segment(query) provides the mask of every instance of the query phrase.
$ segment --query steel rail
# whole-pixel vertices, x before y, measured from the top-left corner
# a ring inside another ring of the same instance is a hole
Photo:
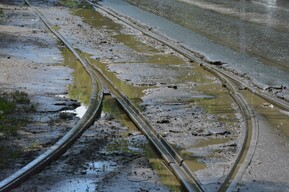
[[[241,177],[241,174],[235,172],[244,172],[244,170],[248,165],[251,161],[257,144],[258,130],[258,123],[256,119],[253,110],[249,106],[244,97],[240,94],[232,83],[228,78],[235,81],[244,86],[244,84],[237,79],[233,77],[225,72],[210,64],[200,58],[196,56],[189,50],[176,44],[160,35],[150,30],[138,25],[136,22],[132,21],[117,13],[100,5],[92,3],[88,1],[95,9],[99,9],[105,12],[113,17],[138,30],[144,34],[161,42],[170,47],[179,53],[201,65],[205,69],[216,75],[220,79],[224,82],[223,83],[228,85],[227,87],[232,97],[239,107],[244,118],[246,122],[246,126],[244,140],[239,153],[237,157],[235,162],[231,168],[227,176],[219,189],[220,191],[233,187],[229,187],[232,180],[236,183],[236,179]],[[189,168],[186,162],[182,161],[182,166],[190,177],[196,178],[193,172]],[[203,184],[199,183],[198,185],[200,186]],[[233,176],[237,175],[237,177]]]
[[[24,0],[27,5],[32,8],[32,9],[41,19],[52,33],[54,33],[70,50],[75,56],[81,62],[85,69],[88,73],[91,79],[92,83],[92,94],[91,94],[89,107],[84,115],[71,130],[67,133],[57,142],[47,150],[35,159],[22,168],[0,182],[0,191],[3,192],[9,191],[20,185],[20,183],[26,180],[33,174],[39,171],[52,162],[66,151],[82,134],[95,120],[99,116],[101,112],[101,108],[103,97],[103,93],[101,84],[91,71],[91,70],[84,61],[79,55],[73,47],[56,31],[51,28],[47,20],[43,17],[39,11],[30,4],[28,0]]]
[[[254,111],[247,102],[243,95],[236,89],[235,83],[240,84],[228,76],[218,73],[215,70],[210,72],[214,74],[220,78],[225,86],[230,90],[230,94],[235,101],[239,107],[242,113],[246,123],[246,127],[244,141],[240,151],[235,162],[231,168],[225,180],[222,184],[218,191],[233,191],[244,173],[244,172],[251,162],[252,159],[255,152],[258,141],[259,131],[259,125]]]

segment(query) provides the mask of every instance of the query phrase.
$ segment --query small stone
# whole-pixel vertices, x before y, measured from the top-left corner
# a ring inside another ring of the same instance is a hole
[[[162,132],[162,137],[166,137],[170,134],[168,132],[164,132],[163,134]]]
[[[99,43],[101,44],[106,44],[107,42],[108,41],[104,40]]]
[[[164,124],[170,123],[171,122],[167,119],[161,119],[163,120],[158,120],[157,123]]]
[[[169,85],[168,88],[170,88],[177,89],[177,85]]]
[[[219,127],[215,128],[210,128],[208,131],[209,134],[220,135],[227,135],[231,134],[231,132],[226,130],[227,129],[221,128],[217,128]]]

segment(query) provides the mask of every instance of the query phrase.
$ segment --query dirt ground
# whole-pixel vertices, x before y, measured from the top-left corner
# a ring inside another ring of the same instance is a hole
[[[51,23],[72,45],[98,64],[102,64],[103,68],[129,98],[135,98],[154,127],[187,158],[198,157],[193,163],[197,167],[195,173],[208,190],[218,187],[224,175],[226,175],[239,150],[243,135],[243,124],[238,110],[219,81],[215,77],[195,66],[169,48],[147,37],[125,25],[115,24],[115,20],[108,19],[103,12],[91,14],[95,11],[91,9],[85,12],[68,9],[79,5],[61,3],[62,1],[44,1],[40,3],[32,1]],[[62,46],[58,41],[46,28],[35,14],[21,1],[1,1],[0,8],[4,12],[1,16],[0,34],[1,38],[0,51],[0,91],[20,90],[27,92],[31,101],[36,106],[36,110],[25,115],[32,119],[28,126],[19,129],[17,137],[5,137],[0,135],[1,142],[9,148],[13,147],[19,149],[20,155],[10,159],[0,171],[0,179],[4,178],[24,165],[50,146],[74,125],[79,118],[73,115],[68,118],[62,119],[60,113],[68,109],[74,109],[79,105],[79,101],[61,97],[67,94],[69,86],[77,76],[72,73],[76,70],[62,64],[66,58],[62,51]],[[34,176],[14,191],[182,191],[178,183],[172,177],[163,178],[168,172],[163,173],[153,166],[153,160],[157,158],[156,154],[149,158],[146,153],[147,140],[142,134],[122,124],[118,118],[107,109],[103,113],[101,118],[89,129],[83,135],[72,148],[57,161],[40,173]],[[165,167],[161,162],[156,166]],[[198,71],[202,71],[201,75],[197,75]]]

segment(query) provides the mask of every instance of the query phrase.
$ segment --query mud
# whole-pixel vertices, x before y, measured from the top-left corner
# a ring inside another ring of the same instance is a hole
[[[212,190],[219,186],[239,151],[243,136],[243,128],[242,119],[237,108],[220,81],[197,65],[178,54],[171,49],[112,18],[99,10],[96,11],[86,5],[81,4],[83,9],[79,9],[78,4],[66,4],[61,1],[45,1],[40,4],[31,2],[46,16],[54,27],[77,49],[87,58],[102,69],[115,84],[123,92],[139,106],[143,113],[152,124],[180,153],[190,163],[198,178],[208,191]],[[113,113],[113,109],[106,104],[102,118],[95,123],[73,147],[51,166],[34,176],[15,191],[54,191],[60,187],[65,191],[77,190],[90,191],[112,191],[116,190],[125,191],[181,191],[180,185],[166,168],[152,149],[148,149],[145,137],[134,128],[129,120],[121,120]],[[2,34],[6,46],[1,48],[3,52],[1,59],[1,89],[23,89],[31,95],[32,102],[39,103],[37,110],[39,113],[44,111],[52,116],[69,107],[76,108],[76,101],[87,104],[89,93],[89,81],[77,63],[45,28],[36,16],[32,14],[30,9],[16,1],[14,6],[5,4],[1,5],[4,9],[3,28]],[[56,130],[58,134],[52,134],[58,137],[73,125],[78,118],[63,122],[62,127],[55,118],[55,126],[49,126],[47,121],[42,120],[45,125],[42,133],[33,138],[39,140],[45,135],[50,142],[55,141],[56,137],[48,136]],[[23,51],[14,51],[14,45],[24,46]],[[58,95],[66,95],[75,100],[63,99]],[[17,23],[21,23],[25,20],[19,27],[6,27]],[[30,17],[20,19],[24,12]],[[5,38],[14,33],[17,38]],[[49,115],[45,115],[45,120],[50,120]],[[64,66],[60,63],[71,63]],[[44,63],[41,58],[47,58]],[[39,131],[34,126],[34,132]],[[26,20],[36,22],[32,24]]]

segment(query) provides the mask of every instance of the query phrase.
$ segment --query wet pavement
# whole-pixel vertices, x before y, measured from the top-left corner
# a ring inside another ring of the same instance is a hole
[[[289,79],[288,73],[289,69],[288,60],[289,62],[289,49],[288,42],[289,36],[288,3],[284,1],[219,1],[210,0],[204,1],[190,0],[174,1],[176,0],[160,1],[153,0],[145,1],[126,0],[137,6],[133,6],[123,1],[109,0],[104,0],[101,4],[119,12],[149,26],[192,50],[205,56],[206,59],[212,61],[222,61],[226,67],[232,68],[245,74],[263,84],[273,86],[288,85]],[[139,9],[139,7],[150,12]]]

